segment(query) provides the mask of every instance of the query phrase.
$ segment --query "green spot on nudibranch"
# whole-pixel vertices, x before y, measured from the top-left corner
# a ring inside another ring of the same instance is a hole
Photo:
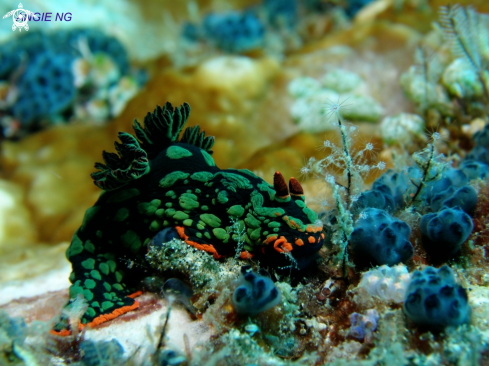
[[[291,201],[291,199],[290,195],[283,198],[275,196],[274,199],[276,202],[285,203]]]
[[[86,314],[91,317],[94,317],[96,315],[96,311],[91,307],[88,307],[86,311]]]
[[[177,211],[174,209],[170,209],[172,208],[168,209],[165,211],[165,215],[168,217],[173,217]]]
[[[95,279],[97,280],[101,280],[102,278],[99,271],[97,270],[93,270],[90,272],[90,276]]]
[[[86,269],[94,269],[95,261],[94,259],[90,258],[86,259],[86,260],[81,262],[82,267]]]
[[[95,249],[95,247],[93,243],[89,240],[87,240],[84,245],[84,249],[91,253],[94,253]]]
[[[72,240],[71,244],[68,248],[66,252],[66,255],[68,259],[73,256],[79,254],[83,251],[83,244],[76,232],[73,237]]]
[[[209,154],[205,151],[201,149],[202,150],[200,150],[204,158],[204,159],[209,166],[215,166],[215,163],[211,155]]]
[[[93,206],[86,210],[82,224],[80,228],[81,231],[83,231],[88,223],[89,223],[101,207],[102,206]]]
[[[209,233],[209,232],[206,231],[204,234],[204,235],[207,239],[211,239],[211,237]]]
[[[228,188],[232,187],[234,188],[236,187],[240,189],[252,189],[253,187],[249,180],[246,178],[238,174],[223,171],[219,171],[221,172],[216,173],[216,177],[220,175],[225,179],[221,179],[221,183]]]
[[[154,199],[150,202],[143,202],[139,203],[137,207],[138,209],[139,214],[143,214],[147,216],[151,216],[155,213],[159,206],[160,206],[161,202],[159,199]]]
[[[101,230],[97,230],[96,234],[97,238],[102,238],[102,231]]]
[[[224,229],[220,228],[216,228],[212,230],[212,231],[215,237],[220,240],[225,242],[226,241],[229,239],[230,235]]]
[[[180,171],[175,171],[168,174],[163,178],[160,180],[159,185],[160,187],[165,188],[171,187],[177,180],[182,179],[182,180],[186,179],[189,175],[189,173],[185,173]]]
[[[265,182],[264,182],[257,184],[257,186],[260,190],[269,194],[271,200],[273,201],[275,198],[276,192],[273,188],[272,186]]]
[[[120,236],[123,247],[129,247],[135,242],[139,240],[140,242],[140,240],[138,236],[135,231],[129,230],[124,234]]]
[[[246,224],[252,228],[256,228],[260,227],[261,223],[260,221],[255,218],[252,214],[248,213],[247,216],[244,221],[246,222]]]
[[[190,177],[192,179],[200,182],[205,183],[213,179],[214,175],[214,174],[209,172],[203,171],[199,172],[197,172],[192,174]]]
[[[269,222],[268,225],[268,227],[272,228],[276,228],[281,226],[282,225],[278,222]]]
[[[165,212],[165,210],[163,209],[158,209],[155,213],[156,217],[161,218],[162,218]]]
[[[104,293],[103,295],[106,300],[113,300],[113,296],[109,293]]]
[[[85,300],[90,301],[94,298],[94,297],[93,293],[89,290],[84,288],[83,293]]]
[[[116,221],[121,222],[125,220],[129,215],[129,210],[126,208],[120,208],[116,213],[113,220]]]
[[[112,290],[111,285],[109,283],[105,282],[104,281],[103,285],[106,291],[109,292]]]
[[[120,291],[124,290],[123,289],[123,288],[120,284],[116,283],[117,284],[113,284],[112,287],[117,290]]]
[[[71,299],[76,298],[78,294],[79,294],[83,293],[83,289],[80,285],[81,280],[77,280],[74,284],[70,286],[69,291],[70,300]]]
[[[161,222],[157,220],[153,220],[150,225],[149,227],[150,231],[151,231],[155,232],[160,230],[161,226]]]
[[[108,203],[112,203],[121,202],[127,200],[136,196],[140,194],[139,189],[138,191],[135,187],[130,189],[126,189],[112,193],[110,197],[107,200]]]
[[[250,238],[253,240],[257,240],[260,236],[261,228],[259,228],[255,229],[250,235]]]
[[[123,277],[123,273],[120,271],[116,271],[115,273],[116,281],[120,283],[121,282]]]
[[[114,272],[116,268],[116,262],[112,260],[108,260],[107,263],[108,267],[109,265],[110,272]]]
[[[199,207],[198,197],[195,195],[191,193],[183,193],[180,197],[179,199],[179,203],[182,208],[186,210],[191,210]]]
[[[166,152],[166,155],[168,158],[176,160],[179,159],[192,156],[192,153],[188,150],[179,146],[173,145],[168,148]]]
[[[309,208],[305,207],[306,208],[303,208],[304,215],[305,213],[311,223],[315,223],[318,219],[318,218],[317,214],[314,211]]]
[[[233,205],[227,210],[227,214],[231,216],[240,217],[243,215],[245,210],[244,210],[243,206],[239,205]]]
[[[104,301],[101,305],[102,309],[105,310],[106,310],[113,307],[114,305],[114,303],[110,301]]]
[[[208,206],[204,205],[200,208],[204,211],[208,211],[209,210]]]
[[[185,219],[184,221],[183,219],[183,224],[184,226],[188,226],[188,227],[192,226],[193,220],[189,219]]]
[[[228,202],[228,197],[227,199],[228,193],[225,191],[220,191],[218,194],[217,201],[218,199],[219,203],[224,204]]]
[[[201,220],[205,223],[214,228],[216,228],[220,226],[221,222],[221,220],[216,216],[212,214],[201,214],[200,217]]]
[[[174,220],[176,220],[180,221],[185,220],[189,218],[189,215],[181,211],[176,211],[175,215],[173,217]]]
[[[305,202],[301,200],[295,200],[295,202],[297,205],[298,206],[302,208],[305,208],[306,206]]]
[[[167,191],[165,195],[166,197],[170,197],[175,196],[175,192],[171,190]]]
[[[92,289],[96,287],[96,282],[90,279],[88,279],[84,281],[84,287],[88,289]]]

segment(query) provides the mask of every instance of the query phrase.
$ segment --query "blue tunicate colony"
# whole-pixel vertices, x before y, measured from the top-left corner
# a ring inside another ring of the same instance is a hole
[[[237,314],[244,315],[255,315],[271,308],[278,304],[281,298],[280,293],[270,278],[268,272],[262,269],[255,273],[252,271],[251,266],[243,266],[241,269],[241,274],[238,287],[236,289],[233,294],[232,300],[233,306]]]
[[[413,248],[409,242],[410,230],[406,224],[402,225],[399,220],[390,217],[395,211],[406,208],[408,203],[415,203],[418,211],[424,213],[420,221],[420,227],[422,238],[422,245],[433,262],[442,263],[456,256],[459,252],[462,245],[472,233],[473,227],[472,217],[475,213],[478,199],[476,190],[470,184],[470,180],[486,178],[488,166],[484,163],[485,150],[489,143],[489,130],[487,126],[474,136],[476,154],[470,153],[458,168],[445,168],[433,179],[422,183],[418,196],[416,192],[424,173],[417,167],[411,167],[399,172],[389,170],[374,182],[371,190],[363,192],[352,206],[354,213],[358,215],[350,241],[355,263],[362,265],[368,264],[389,265],[405,262],[413,256]],[[416,197],[416,202],[409,201]],[[388,227],[396,225],[392,230]]]
[[[234,11],[219,13],[210,13],[205,16],[201,24],[187,23],[183,26],[182,35],[187,41],[196,42],[207,42],[218,49],[228,53],[245,53],[252,50],[265,47],[265,39],[268,33],[278,30],[291,31],[298,25],[300,12],[315,12],[323,10],[328,10],[332,7],[323,8],[321,1],[314,0],[302,3],[296,0],[264,0],[261,4],[246,9],[240,12]],[[372,0],[361,0],[359,1],[349,1],[345,10],[347,15],[353,17],[359,9]]]
[[[11,115],[20,123],[21,135],[40,129],[48,121],[65,121],[69,118],[77,98],[84,102],[93,91],[80,89],[76,87],[73,63],[75,59],[88,56],[83,54],[83,50],[87,51],[92,55],[103,54],[108,56],[116,66],[119,76],[129,75],[130,70],[127,52],[117,39],[92,29],[75,29],[67,31],[59,31],[55,33],[41,32],[28,32],[0,45],[0,83],[6,83],[14,87],[17,97],[12,100],[5,111],[6,115]]]
[[[415,271],[412,276],[411,281],[407,290],[407,295],[404,305],[404,310],[406,314],[415,324],[425,326],[435,330],[440,330],[448,326],[454,326],[468,323],[470,319],[470,308],[466,291],[461,285],[456,283],[453,272],[450,267],[445,265],[438,269],[431,267],[427,267],[422,271]]]

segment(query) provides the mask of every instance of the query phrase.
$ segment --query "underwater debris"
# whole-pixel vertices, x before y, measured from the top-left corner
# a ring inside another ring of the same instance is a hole
[[[390,267],[386,265],[371,269],[363,274],[358,287],[366,290],[369,295],[377,297],[386,301],[392,301],[396,303],[404,302],[407,288],[411,277],[405,265],[403,264],[398,264],[398,265]]]

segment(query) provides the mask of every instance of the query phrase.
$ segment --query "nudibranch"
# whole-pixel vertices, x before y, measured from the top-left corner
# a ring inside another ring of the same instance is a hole
[[[75,233],[66,254],[72,264],[70,298],[74,299],[82,293],[89,305],[81,320],[82,325],[94,326],[138,307],[137,286],[145,275],[141,267],[128,265],[133,262],[144,262],[148,244],[162,230],[172,227],[187,244],[213,255],[215,259],[236,255],[238,243],[242,248],[240,258],[266,258],[268,264],[277,266],[292,261],[302,270],[314,260],[324,241],[321,222],[314,211],[306,207],[303,189],[297,179],[291,178],[288,185],[280,172],[275,173],[273,186],[246,169],[219,169],[212,158],[214,137],[205,137],[199,126],[187,127],[181,138],[179,136],[189,116],[190,106],[185,103],[178,109],[167,103],[163,108],[159,106],[144,118],[144,127],[136,121],[133,126],[136,136],[123,132],[119,133],[120,142],[115,142],[116,153],[103,152],[104,163],[95,163],[97,171],[91,175],[95,184],[103,190],[95,205],[87,210],[81,226]],[[230,228],[233,223],[239,226],[241,235],[234,234]],[[57,325],[57,330],[64,329],[65,325]]]

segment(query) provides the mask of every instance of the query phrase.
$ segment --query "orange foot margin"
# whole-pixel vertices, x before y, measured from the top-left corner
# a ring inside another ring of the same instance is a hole
[[[113,319],[130,311],[137,309],[139,306],[139,301],[135,300],[134,304],[130,306],[126,306],[116,309],[111,313],[107,314],[103,314],[97,317],[87,324],[79,324],[79,328],[80,330],[87,326],[90,328],[92,328],[98,325]],[[63,336],[70,336],[72,331],[64,329],[60,331],[51,330],[50,333],[54,335]],[[134,299],[136,297],[141,295],[143,291],[138,291],[128,296],[129,297]]]

